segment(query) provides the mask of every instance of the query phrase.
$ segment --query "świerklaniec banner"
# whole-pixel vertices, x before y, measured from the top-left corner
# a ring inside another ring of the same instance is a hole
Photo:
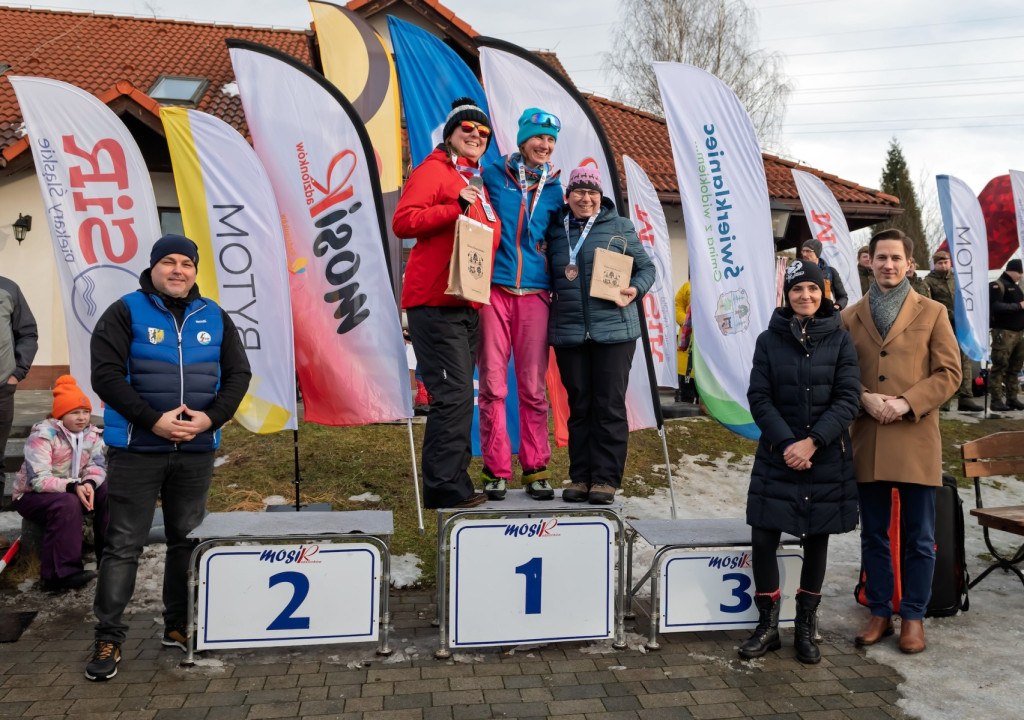
[[[956,337],[963,352],[974,361],[989,362],[988,240],[984,217],[976,195],[962,180],[950,175],[938,175],[936,178],[941,215],[955,274],[956,286],[954,313]]]
[[[61,285],[71,372],[91,399],[95,414],[102,414],[102,405],[90,386],[90,338],[97,320],[110,304],[122,296],[139,288],[138,277],[147,269],[150,249],[161,233],[150,175],[137,145],[122,121],[96,97],[74,86],[52,79],[32,77],[10,77],[25,121],[45,207]]]
[[[407,363],[398,312],[391,289],[383,246],[385,227],[381,209],[381,194],[372,147],[358,115],[337,89],[310,68],[275,49],[244,41],[228,40],[228,46],[254,148],[271,181],[280,211],[289,270],[295,337],[295,360],[304,402],[305,420],[326,425],[356,425],[412,417]]]
[[[857,268],[857,261],[851,241],[847,222],[837,201],[832,193],[821,179],[810,173],[793,169],[792,174],[795,181],[802,206],[813,237],[822,243],[822,259],[838,273],[847,293],[849,306],[858,301],[862,296]]]
[[[767,326],[774,307],[774,246],[763,160],[749,116],[734,93],[713,75],[692,66],[675,63],[654,63],[669,131],[685,219],[691,277],[692,353],[695,377],[701,397],[711,415],[729,429],[745,437],[758,438],[760,433],[751,417],[746,396],[756,338]]]
[[[233,127],[208,114],[183,108],[163,108],[160,113],[169,147],[185,234],[199,245],[201,274],[199,285],[205,295],[214,299],[232,318],[246,352],[253,374],[248,390],[234,416],[246,429],[256,433],[271,433],[286,429],[297,429],[294,350],[287,260],[277,204],[268,177],[252,148]]]

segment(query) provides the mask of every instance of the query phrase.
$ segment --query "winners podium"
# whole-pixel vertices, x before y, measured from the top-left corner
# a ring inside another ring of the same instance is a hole
[[[451,649],[614,638],[615,647],[624,647],[623,604],[625,587],[624,534],[621,506],[564,502],[560,490],[552,500],[540,501],[526,495],[524,490],[510,490],[503,501],[490,501],[471,509],[447,508],[438,509],[437,586],[437,620],[440,643],[435,657],[450,658]]]
[[[191,601],[187,621],[187,654],[183,664],[193,665],[195,650],[261,647],[378,641],[378,655],[391,654],[388,646],[390,561],[388,543],[394,529],[391,511],[356,511],[352,512],[270,513],[231,512],[210,514],[187,537],[199,541],[190,558],[188,581]]]

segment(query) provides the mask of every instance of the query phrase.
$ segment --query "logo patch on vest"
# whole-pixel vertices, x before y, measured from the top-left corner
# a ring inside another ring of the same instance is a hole
[[[196,336],[199,343],[203,345],[207,345],[211,342],[212,338],[210,334],[205,331],[201,331]]]
[[[162,329],[149,327],[148,330],[148,339],[151,344],[159,344],[163,342],[164,336],[164,330]]]

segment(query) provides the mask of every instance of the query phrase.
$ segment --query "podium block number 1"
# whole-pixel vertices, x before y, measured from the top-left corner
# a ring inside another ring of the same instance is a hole
[[[607,518],[567,516],[546,518],[512,518],[459,521],[451,531],[449,627],[452,647],[517,644],[532,642],[605,638],[613,635],[615,528]]]

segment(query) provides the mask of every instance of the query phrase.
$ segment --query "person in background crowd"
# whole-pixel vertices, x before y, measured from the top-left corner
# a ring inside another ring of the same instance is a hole
[[[654,283],[656,268],[639,241],[632,222],[618,215],[612,201],[603,197],[599,169],[587,166],[571,171],[566,193],[567,205],[559,210],[548,229],[546,239],[553,292],[548,335],[567,394],[570,414],[568,422],[571,484],[563,491],[563,501],[611,505],[624,473],[629,434],[624,397],[637,340],[640,336],[640,319],[635,305]],[[595,249],[601,247],[624,252],[633,258],[630,282],[617,303],[589,296]]]
[[[747,521],[752,530],[752,566],[760,621],[750,638],[739,647],[739,656],[753,659],[781,646],[778,628],[781,601],[780,576],[776,556],[782,531],[800,537],[805,551],[796,603],[794,647],[799,661],[811,664],[820,662],[820,651],[815,642],[816,615],[825,573],[829,534],[853,531],[857,523],[857,490],[849,428],[859,409],[860,372],[852,339],[840,326],[840,317],[829,302],[823,302],[824,282],[820,268],[810,261],[796,260],[786,269],[784,290],[788,306],[774,309],[768,328],[757,339],[747,395],[753,419],[761,431],[747,498]]]
[[[917,275],[917,268],[916,261],[910,257],[907,272],[907,278],[910,283],[912,290],[925,297],[931,299],[929,287],[922,278]]]
[[[184,236],[167,234],[152,245],[149,268],[139,277],[140,289],[115,301],[102,313],[91,339],[91,385],[105,405],[104,441],[107,446],[107,493],[110,518],[93,608],[97,619],[93,655],[84,672],[87,680],[104,681],[116,675],[128,627],[122,616],[134,592],[139,559],[150,532],[158,497],[161,504],[167,540],[163,588],[163,646],[186,650],[188,604],[191,600],[187,583],[188,562],[195,544],[186,536],[203,521],[219,438],[219,428],[233,416],[248,389],[252,373],[237,330],[229,314],[210,299],[201,296],[196,280],[199,258],[196,244]]]
[[[988,388],[991,396],[990,407],[997,411],[1024,410],[1024,405],[1018,397],[1019,389],[1019,374],[1024,364],[1024,294],[1019,284],[1022,277],[1022,261],[1015,257],[1009,261],[1000,277],[989,285],[991,341],[991,364],[988,377]]]
[[[874,279],[871,264],[871,257],[869,247],[866,245],[858,249],[858,274],[861,286],[862,296],[867,295],[870,286]]]
[[[679,327],[679,339],[677,353],[677,362],[678,384],[675,396],[675,402],[695,403],[697,399],[697,393],[692,370],[689,364],[690,355],[689,351],[692,340],[692,322],[690,314],[690,299],[691,287],[689,279],[681,287],[675,296],[676,320]]]
[[[955,332],[955,287],[956,283],[949,253],[943,250],[939,250],[932,254],[933,268],[924,279],[929,289],[929,296],[946,307],[949,321]],[[958,410],[968,412],[979,412],[984,410],[984,406],[973,399],[972,381],[974,374],[971,360],[961,351],[960,353],[962,378],[960,386],[956,394],[958,405]],[[951,401],[947,400],[942,409],[949,409]]]
[[[15,479],[12,506],[21,516],[44,527],[40,558],[43,589],[60,591],[79,588],[95,578],[95,573],[84,569],[82,558],[82,540],[83,518],[86,513],[94,513],[94,545],[98,563],[101,558],[109,518],[106,499],[104,446],[101,431],[90,423],[92,404],[71,375],[58,377],[53,392],[54,398],[50,416],[34,425],[24,447],[25,460]]]
[[[551,218],[563,204],[560,174],[550,163],[561,124],[557,117],[538,108],[527,108],[518,119],[517,152],[504,157],[483,170],[484,183],[501,225],[501,238],[495,256],[490,303],[480,309],[479,389],[478,398],[481,449],[484,463],[482,478],[488,499],[503,500],[512,477],[512,449],[506,425],[507,376],[510,357],[514,354],[520,425],[519,461],[522,467],[522,483],[527,493],[540,501],[554,496],[547,467],[551,453],[548,437],[548,404],[545,381],[548,363],[547,327],[550,301],[550,281],[543,238]]]
[[[409,331],[423,381],[430,399],[422,450],[423,503],[425,508],[472,507],[487,501],[485,494],[475,492],[468,470],[472,455],[471,436],[474,399],[474,371],[480,336],[479,305],[445,293],[454,244],[456,223],[461,214],[492,228],[495,249],[500,239],[500,224],[482,182],[480,160],[492,139],[490,120],[471,98],[455,99],[443,127],[443,142],[414,169],[404,187],[392,221],[393,230],[399,238],[417,238],[406,267],[401,304],[407,314]]]
[[[0,276],[0,463],[4,457],[7,441],[13,424],[14,408],[14,396],[19,382],[25,378],[31,366],[38,347],[38,335],[36,323],[31,311],[17,284],[5,277]],[[4,475],[0,471],[0,506],[2,503],[5,481]]]
[[[893,488],[899,492],[902,527],[902,582],[900,650],[910,654],[925,650],[923,619],[931,591],[935,560],[935,489],[942,483],[942,454],[938,408],[960,384],[961,374],[957,343],[943,305],[912,292],[905,272],[913,252],[913,241],[896,228],[876,233],[870,244],[875,281],[866,296],[842,313],[843,324],[853,338],[860,366],[861,412],[852,425],[853,453],[860,497],[862,566],[866,577],[866,596],[871,616],[867,625],[856,637],[857,646],[870,645],[893,633],[891,601],[895,584],[889,540]]]
[[[826,297],[836,308],[841,310],[847,306],[848,296],[839,274],[821,258],[822,248],[822,242],[812,238],[804,242],[800,251],[801,258],[818,265],[824,279]]]

